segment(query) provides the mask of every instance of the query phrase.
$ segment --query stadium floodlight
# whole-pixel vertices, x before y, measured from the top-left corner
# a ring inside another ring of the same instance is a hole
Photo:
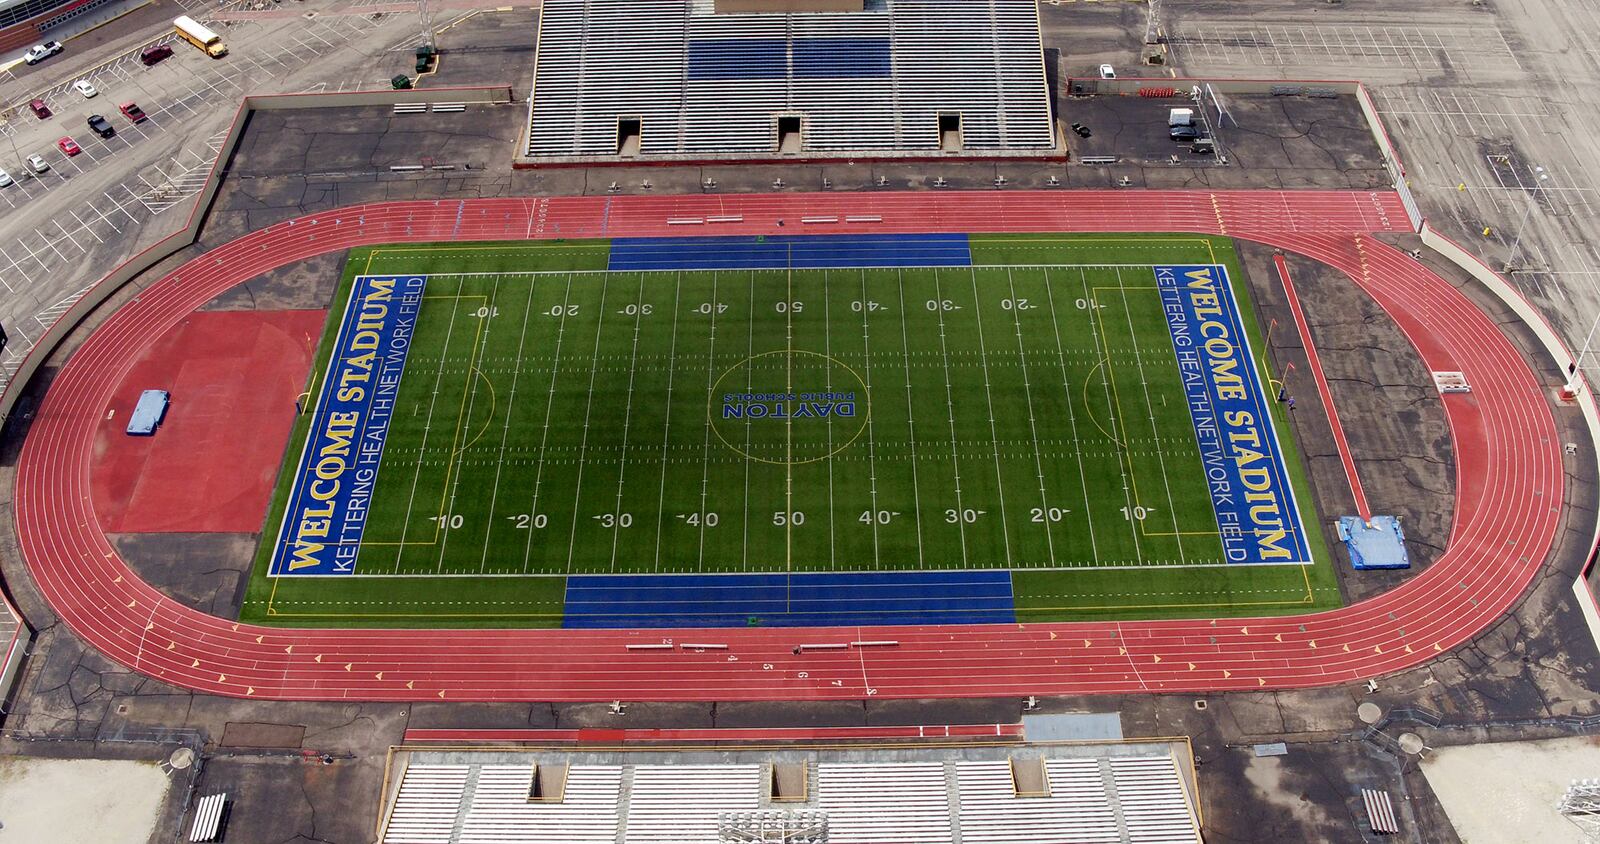
[[[1572,781],[1567,791],[1557,806],[1557,811],[1577,826],[1592,840],[1600,841],[1600,779],[1582,779]]]

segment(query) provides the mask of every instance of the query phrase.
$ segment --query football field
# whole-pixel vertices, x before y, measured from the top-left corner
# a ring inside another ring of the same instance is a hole
[[[1017,619],[1282,613],[1337,605],[1339,596],[1286,415],[1276,401],[1247,287],[1227,239],[1187,235],[973,237],[954,244],[907,246],[765,243],[727,248],[593,242],[376,248],[350,254],[268,521],[243,617],[289,624],[560,625],[572,613],[574,584],[617,583],[631,590],[705,590],[705,575],[918,577],[938,573],[999,573]],[[745,611],[734,594],[725,613],[746,623],[782,623],[767,609]]]

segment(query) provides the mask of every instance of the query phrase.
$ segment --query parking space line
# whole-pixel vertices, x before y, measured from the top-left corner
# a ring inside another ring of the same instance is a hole
[[[120,211],[136,224],[139,222],[138,218],[134,217],[122,204],[108,193],[103,192],[104,197],[105,196],[115,204]]]
[[[39,229],[35,228],[36,233],[46,246],[50,248],[63,263],[67,262],[67,258],[55,245],[50,239],[42,233]]]
[[[121,229],[106,216],[104,212],[96,205],[92,203],[86,203],[86,206],[97,213],[110,228],[117,233],[121,233]]]
[[[79,249],[80,253],[86,253],[87,251],[72,235],[72,233],[63,226],[58,226],[62,233],[67,239],[71,241],[74,246]],[[45,236],[41,232],[41,237]],[[53,244],[51,248],[55,248]],[[56,251],[60,254],[59,250]]]
[[[74,210],[69,208],[68,211],[74,218],[78,222],[80,230],[84,231],[101,243],[105,242]]]
[[[16,242],[24,248],[34,260],[41,267],[43,271],[48,272],[50,268],[26,243],[19,238]]]
[[[31,277],[9,253],[0,250],[0,256],[4,256],[11,264],[16,273],[24,279],[30,279]]]

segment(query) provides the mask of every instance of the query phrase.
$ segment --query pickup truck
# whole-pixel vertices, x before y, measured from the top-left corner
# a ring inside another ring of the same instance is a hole
[[[64,50],[64,46],[58,41],[51,40],[35,45],[29,48],[23,57],[26,64],[31,66]]]

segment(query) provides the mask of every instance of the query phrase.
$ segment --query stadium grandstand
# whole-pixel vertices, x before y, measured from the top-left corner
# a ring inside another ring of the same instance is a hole
[[[1053,153],[1054,131],[1036,5],[1032,0],[996,0],[985,5],[953,0],[866,0],[843,12],[835,0],[774,2],[766,13],[748,11],[761,3],[702,0],[546,0],[543,6],[523,165],[615,159],[687,160],[954,154],[1040,156]]]
[[[521,842],[620,844],[772,842],[795,844],[864,844],[870,842],[994,844],[1023,841],[1070,841],[1082,844],[1199,844],[1198,820],[1186,746],[1154,740],[1122,744],[1037,744],[1020,746],[783,748],[727,750],[629,751],[401,750],[391,758],[381,843],[494,844]]]

